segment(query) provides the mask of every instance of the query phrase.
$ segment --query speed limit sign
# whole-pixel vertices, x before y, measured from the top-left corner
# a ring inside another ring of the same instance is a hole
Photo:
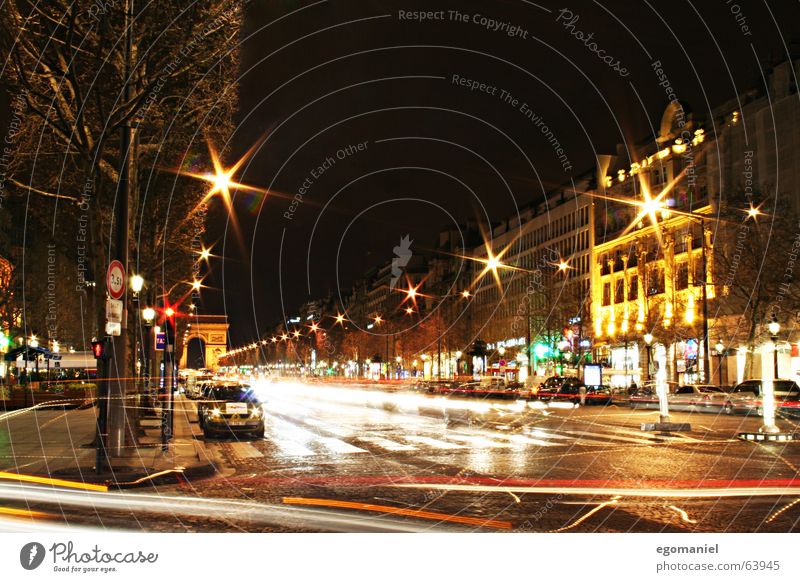
[[[111,298],[118,300],[122,298],[125,290],[125,270],[121,262],[117,260],[113,260],[108,267],[107,276],[107,290]]]

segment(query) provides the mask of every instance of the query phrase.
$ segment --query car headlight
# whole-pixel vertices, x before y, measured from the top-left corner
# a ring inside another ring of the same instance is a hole
[[[262,408],[258,406],[251,409],[251,416],[257,418],[261,417],[263,413]]]
[[[211,416],[215,418],[216,418],[220,417],[221,413],[220,409],[218,408],[214,408],[211,412]]]

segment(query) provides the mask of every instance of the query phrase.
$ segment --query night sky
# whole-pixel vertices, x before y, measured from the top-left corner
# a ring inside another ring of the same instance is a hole
[[[213,260],[203,310],[230,315],[233,345],[253,339],[308,299],[345,290],[367,269],[392,258],[394,246],[409,233],[417,253],[433,247],[440,228],[472,218],[495,223],[593,167],[595,154],[615,153],[617,143],[649,140],[669,99],[651,64],[660,61],[678,98],[688,103],[697,119],[707,119],[710,110],[760,82],[759,61],[765,66],[783,59],[798,35],[797,2],[689,2],[619,1],[558,3],[515,1],[472,2],[344,1],[302,2],[286,1],[250,2],[242,37],[241,99],[236,132],[225,150],[230,163],[262,137],[266,139],[237,178],[241,182],[274,190],[264,199],[240,192],[234,202],[245,246],[233,234],[221,204],[213,204],[207,238],[220,258]],[[530,116],[546,124],[564,149],[565,164]],[[409,13],[442,10],[419,22]]]

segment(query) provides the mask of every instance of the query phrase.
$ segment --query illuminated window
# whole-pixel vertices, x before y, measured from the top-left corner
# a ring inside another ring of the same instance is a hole
[[[628,296],[628,300],[631,301],[636,300],[638,296],[638,276],[634,275],[630,277]]]

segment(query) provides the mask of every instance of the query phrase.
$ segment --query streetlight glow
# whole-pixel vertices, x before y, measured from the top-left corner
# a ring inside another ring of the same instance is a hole
[[[142,290],[144,284],[144,280],[142,276],[137,274],[131,276],[130,282],[132,291],[137,294]]]

